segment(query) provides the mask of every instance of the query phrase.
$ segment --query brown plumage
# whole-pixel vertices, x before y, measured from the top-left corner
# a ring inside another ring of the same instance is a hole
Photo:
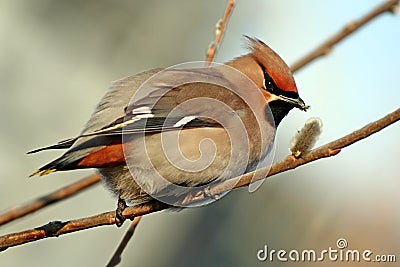
[[[160,175],[173,184],[192,187],[207,184],[218,179],[225,180],[255,169],[264,160],[271,148],[275,135],[275,128],[293,107],[306,110],[304,102],[299,98],[296,85],[289,68],[277,54],[260,40],[248,38],[250,52],[246,55],[238,57],[220,66],[204,68],[180,69],[155,69],[136,74],[115,82],[103,98],[82,132],[80,136],[47,148],[69,148],[62,156],[39,169],[34,175],[42,175],[55,171],[83,168],[97,168],[108,186],[121,199],[133,203],[139,203],[152,199],[152,197],[163,198],[179,197],[184,191],[179,191],[164,181],[152,180],[154,176]],[[149,183],[144,187],[137,184],[142,183]],[[245,130],[246,136],[241,133],[241,129]],[[122,210],[117,212],[121,219]],[[232,155],[234,150],[240,155]]]

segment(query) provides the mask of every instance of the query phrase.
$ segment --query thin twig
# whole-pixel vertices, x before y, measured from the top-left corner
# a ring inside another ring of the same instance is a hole
[[[361,18],[348,23],[345,27],[322,44],[307,55],[295,63],[291,67],[293,73],[318,58],[326,55],[330,53],[333,49],[335,45],[366,24],[371,21],[375,18],[384,13],[389,12],[394,13],[398,10],[399,0],[388,0],[377,7],[369,13],[365,15]]]
[[[142,217],[143,216],[137,216],[139,217],[135,217],[130,226],[128,230],[121,241],[121,242],[107,265],[107,267],[113,267],[118,265],[121,261],[121,256],[130,239],[131,239],[134,233],[136,228],[140,221]]]
[[[222,40],[222,38],[226,28],[226,26],[231,15],[235,4],[235,0],[228,0],[227,6],[224,14],[223,18],[218,21],[216,27],[215,37],[214,41],[211,42],[207,50],[206,55],[206,66],[209,66],[214,59],[217,50]]]
[[[27,215],[47,206],[68,198],[85,189],[86,189],[100,181],[100,175],[94,174],[80,180],[76,182],[66,186],[51,193],[40,197],[25,204],[21,206],[13,208],[2,214],[0,214],[0,226]]]
[[[300,158],[296,159],[292,156],[287,157],[286,159],[273,165],[268,173],[265,173],[265,169],[261,169],[247,174],[241,177],[239,181],[232,187],[237,188],[248,185],[251,181],[260,180],[273,175],[290,170],[305,164],[319,159],[336,155],[344,148],[377,132],[400,120],[400,108],[378,120],[369,124],[358,130],[352,133],[311,151]],[[115,210],[110,212],[99,214],[91,217],[64,222],[53,222],[35,229],[17,233],[10,234],[0,237],[0,250],[4,250],[10,247],[19,245],[45,238],[58,236],[72,232],[104,225],[108,225],[115,224]],[[136,206],[129,207],[124,210],[123,215],[126,218],[131,218],[163,210],[170,206],[159,202],[152,202]],[[232,188],[231,181],[229,180],[208,190],[213,194],[221,194],[228,188]]]

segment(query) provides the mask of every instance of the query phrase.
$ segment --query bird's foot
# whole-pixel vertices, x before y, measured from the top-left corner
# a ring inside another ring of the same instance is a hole
[[[121,227],[126,219],[125,219],[123,215],[123,211],[128,207],[125,201],[125,200],[120,197],[119,196],[118,200],[116,212],[116,217],[115,219],[117,227]]]

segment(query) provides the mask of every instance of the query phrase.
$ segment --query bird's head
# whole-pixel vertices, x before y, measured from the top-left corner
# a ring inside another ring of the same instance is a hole
[[[277,126],[280,122],[288,113],[294,107],[299,109],[305,111],[309,108],[299,96],[296,84],[291,71],[287,64],[283,61],[281,57],[263,42],[246,36],[248,43],[248,48],[250,52],[246,55],[234,59],[226,63],[228,65],[240,71],[250,78],[255,83],[262,93],[272,112],[276,124]]]

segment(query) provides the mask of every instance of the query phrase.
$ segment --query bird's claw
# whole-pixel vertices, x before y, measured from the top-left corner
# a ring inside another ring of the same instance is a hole
[[[119,196],[116,212],[115,225],[116,223],[117,227],[121,227],[126,219],[124,218],[123,213],[123,212],[127,206],[125,200],[120,197]]]

